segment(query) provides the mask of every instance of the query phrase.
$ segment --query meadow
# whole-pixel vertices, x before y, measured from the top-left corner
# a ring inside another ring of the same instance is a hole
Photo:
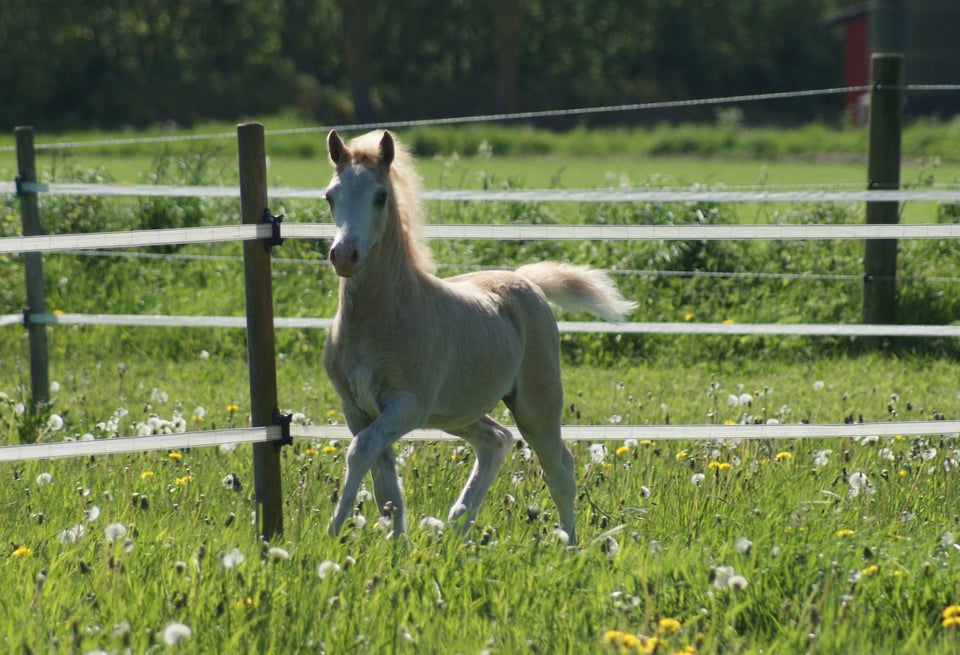
[[[341,539],[324,532],[341,480],[345,442],[299,441],[282,451],[285,533],[270,544],[259,543],[253,523],[251,448],[242,446],[1,465],[2,538],[0,643],[9,652],[314,652],[561,653],[955,652],[960,644],[960,576],[956,474],[960,451],[956,435],[789,441],[644,441],[571,443],[577,463],[579,546],[564,547],[534,458],[518,443],[466,538],[445,529],[442,519],[472,464],[472,453],[456,443],[397,444],[410,517],[408,543],[396,545],[367,494]],[[957,346],[948,340],[902,341],[875,351],[847,338],[563,335],[565,424],[679,424],[931,420],[960,417]],[[50,327],[52,402],[35,418],[29,417],[25,332],[12,325],[0,331],[0,443],[95,438],[246,425],[249,408],[244,333],[239,330],[85,327]],[[434,243],[441,273],[555,257],[614,270],[626,295],[640,302],[634,321],[858,322],[860,244],[844,242],[502,243]],[[555,137],[514,133],[515,146],[499,145],[500,129],[484,133],[493,153],[444,131],[421,136],[427,186],[524,185],[607,186],[622,175],[644,185],[657,167],[684,184],[758,184],[744,179],[783,166],[801,167],[795,157],[673,152],[636,156],[550,142]],[[148,250],[138,256],[52,255],[44,258],[48,309],[75,312],[242,315],[243,301],[239,244]],[[581,206],[434,203],[430,220],[452,222],[693,222],[753,221],[741,207],[691,203]],[[190,199],[46,198],[42,214],[53,232],[235,223],[237,208],[230,202]],[[62,181],[112,180],[228,184],[234,177],[229,153],[202,148],[195,152],[80,154],[50,159],[44,173]],[[338,401],[321,367],[322,331],[282,330],[277,332],[279,401],[302,424],[342,423]],[[915,323],[952,323],[957,317],[956,243],[901,242],[900,314]],[[273,254],[276,315],[329,316],[334,312],[336,280],[324,261],[325,244],[289,240]],[[320,152],[271,153],[271,176],[290,186],[323,184],[328,173]],[[862,222],[861,206],[817,205],[763,209],[770,222]],[[22,260],[4,256],[0,261],[0,314],[22,306]],[[847,149],[827,145],[831,159],[809,164],[813,182],[838,181],[841,167],[864,170]],[[291,202],[280,208],[291,221],[329,221],[320,203]],[[0,198],[0,236],[17,235],[19,219],[14,199]],[[956,221],[956,207],[933,206],[924,221]],[[944,150],[936,175],[944,183],[957,151]],[[315,183],[294,176],[309,167],[319,172]],[[793,135],[773,140],[784,151]],[[951,144],[948,124],[939,143]]]

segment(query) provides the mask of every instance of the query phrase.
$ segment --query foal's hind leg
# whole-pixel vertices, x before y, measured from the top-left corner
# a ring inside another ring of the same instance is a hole
[[[561,438],[560,416],[562,405],[562,390],[558,374],[545,380],[541,376],[536,384],[518,385],[517,391],[513,397],[504,400],[513,414],[522,435],[535,452],[544,474],[544,479],[558,511],[560,525],[569,537],[568,545],[574,545],[576,541],[574,504],[576,493],[573,457]]]
[[[459,530],[464,531],[474,520],[480,505],[512,445],[513,437],[509,430],[488,416],[485,416],[475,423],[452,433],[465,439],[473,448],[476,456],[472,469],[458,498],[452,506],[448,515],[448,522],[460,521]]]

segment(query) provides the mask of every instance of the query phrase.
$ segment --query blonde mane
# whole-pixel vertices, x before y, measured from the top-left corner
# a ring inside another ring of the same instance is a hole
[[[392,190],[393,204],[401,229],[409,262],[416,268],[427,273],[434,273],[436,268],[432,252],[423,234],[422,180],[415,168],[414,160],[407,147],[400,143],[393,134],[395,149],[394,158],[388,169],[388,177]],[[373,131],[352,139],[347,146],[352,162],[359,163],[376,170],[382,168],[379,145],[384,131]]]

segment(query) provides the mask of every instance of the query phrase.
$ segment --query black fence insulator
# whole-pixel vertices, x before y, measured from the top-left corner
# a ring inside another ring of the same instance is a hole
[[[281,438],[277,443],[276,441],[278,451],[283,445],[292,445],[293,441],[290,428],[292,419],[292,414],[284,414],[275,408],[273,414],[273,425],[279,426],[281,429]]]
[[[273,247],[282,245],[284,240],[281,236],[281,225],[284,215],[273,215],[267,207],[263,214],[263,222],[271,225],[272,233],[270,238],[263,241],[265,250],[269,253]]]

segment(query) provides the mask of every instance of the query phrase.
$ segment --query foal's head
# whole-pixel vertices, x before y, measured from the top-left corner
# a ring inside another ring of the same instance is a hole
[[[346,146],[336,132],[332,130],[327,137],[328,152],[336,171],[326,190],[326,195],[337,230],[328,256],[338,275],[349,278],[360,268],[371,249],[380,241],[391,221],[399,222],[399,231],[404,249],[411,264],[420,269],[433,271],[433,264],[429,249],[420,234],[421,216],[419,201],[419,180],[413,168],[412,159],[405,149],[395,142],[390,132],[371,132],[355,139]]]

